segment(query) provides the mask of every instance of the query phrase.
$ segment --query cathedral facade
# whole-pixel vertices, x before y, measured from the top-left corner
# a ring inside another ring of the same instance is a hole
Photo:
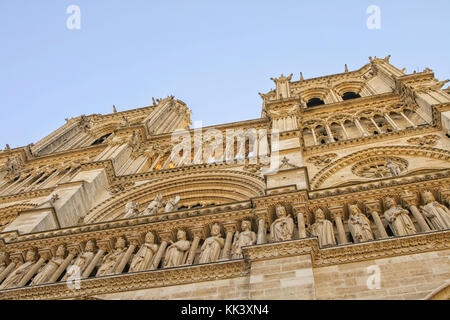
[[[294,81],[292,75],[272,78],[277,88],[263,94],[261,118],[201,128],[191,128],[190,110],[184,102],[172,96],[155,100],[151,106],[106,115],[96,114],[67,119],[64,125],[33,145],[0,151],[0,299],[388,299],[450,299],[450,92],[430,69],[408,74],[389,63],[389,56],[383,59],[374,57],[358,70],[309,79]]]

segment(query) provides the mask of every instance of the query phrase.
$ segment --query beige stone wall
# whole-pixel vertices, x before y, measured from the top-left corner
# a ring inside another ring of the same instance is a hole
[[[311,256],[309,255],[303,255],[301,256],[289,257],[263,261],[252,262],[250,273],[250,299],[306,299],[308,300],[315,299],[315,292]]]
[[[316,268],[313,270],[315,282],[316,294],[318,299],[423,299],[434,290],[450,279],[450,250],[442,250],[444,251],[431,252],[381,259]],[[376,265],[380,268],[381,282],[380,289],[369,290],[367,286],[367,278],[374,273],[366,271],[368,266]]]
[[[153,288],[129,292],[125,292],[110,294],[95,296],[98,298],[103,299],[154,300],[180,300],[189,299],[198,300],[211,299],[220,300],[224,299],[235,300],[233,299],[242,300],[248,299],[249,295],[249,281],[248,277],[240,277],[238,278],[202,282],[183,285],[163,287]]]

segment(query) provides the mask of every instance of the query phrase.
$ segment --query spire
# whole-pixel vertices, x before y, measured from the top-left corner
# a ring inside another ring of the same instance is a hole
[[[303,81],[304,79],[302,72],[300,72],[300,81]]]
[[[113,105],[113,112],[116,113],[117,113],[117,111],[115,105]]]
[[[348,73],[348,68],[346,63],[345,66],[345,73]]]

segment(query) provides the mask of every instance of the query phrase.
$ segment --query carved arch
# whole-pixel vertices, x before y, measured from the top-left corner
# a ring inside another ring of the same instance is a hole
[[[157,179],[133,187],[104,201],[95,207],[86,215],[85,222],[92,223],[103,221],[107,221],[121,218],[126,203],[132,201],[140,203],[139,211],[143,211],[148,204],[159,193],[163,193],[163,202],[169,198],[177,195],[181,196],[180,206],[190,203],[197,203],[201,201],[208,201],[217,204],[230,203],[248,200],[253,197],[264,195],[265,183],[263,178],[253,173],[230,170],[203,170],[205,171],[195,173]]]

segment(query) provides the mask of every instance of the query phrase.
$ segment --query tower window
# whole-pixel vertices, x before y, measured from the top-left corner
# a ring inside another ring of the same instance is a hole
[[[362,97],[357,93],[349,91],[350,92],[345,92],[342,97],[343,100],[348,100]]]
[[[307,106],[310,107],[321,105],[325,104],[324,103],[324,101],[322,99],[318,98],[312,98],[307,102]]]

